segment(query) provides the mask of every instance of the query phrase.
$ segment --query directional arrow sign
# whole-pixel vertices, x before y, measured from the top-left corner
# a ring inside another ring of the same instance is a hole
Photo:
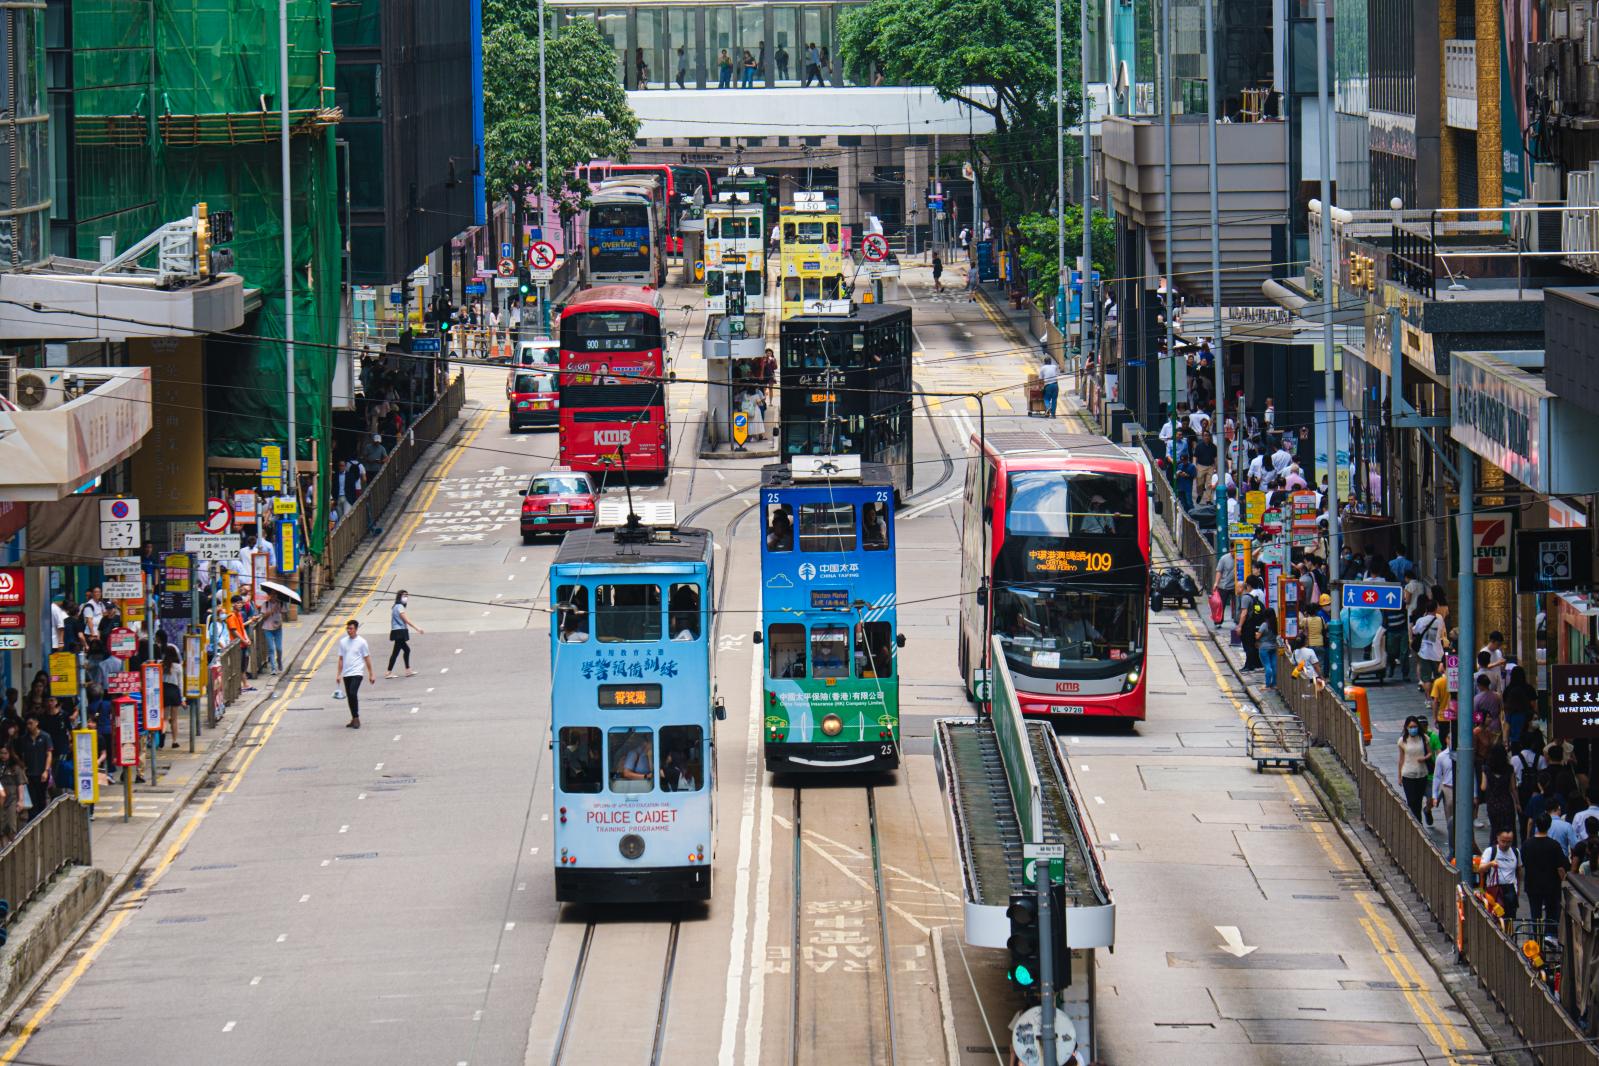
[[[1216,946],[1220,949],[1237,958],[1241,958],[1257,950],[1257,946],[1249,946],[1245,945],[1238,927],[1230,926],[1215,926],[1216,931],[1221,935],[1224,943]]]
[[[1382,610],[1398,610],[1402,604],[1402,586],[1392,582],[1365,582],[1361,583],[1344,583],[1342,605],[1347,608],[1357,608],[1361,607]]]

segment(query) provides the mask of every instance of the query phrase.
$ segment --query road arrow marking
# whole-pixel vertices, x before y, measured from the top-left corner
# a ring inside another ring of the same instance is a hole
[[[1239,928],[1234,926],[1216,926],[1215,929],[1225,942],[1217,947],[1237,958],[1241,958],[1257,950],[1257,946],[1245,946]]]

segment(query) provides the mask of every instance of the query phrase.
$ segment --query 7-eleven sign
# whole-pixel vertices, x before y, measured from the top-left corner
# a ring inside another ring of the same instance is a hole
[[[1478,515],[1473,517],[1473,557],[1474,573],[1479,576],[1505,575],[1509,573],[1512,544],[1512,516],[1510,512],[1497,512],[1484,515]]]

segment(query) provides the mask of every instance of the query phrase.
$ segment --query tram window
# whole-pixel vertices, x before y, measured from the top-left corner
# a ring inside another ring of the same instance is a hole
[[[664,726],[660,733],[660,778],[662,791],[698,792],[704,785],[704,758],[703,731],[699,725]]]
[[[825,276],[823,280],[823,298],[831,300],[843,299],[843,276],[839,274]]]
[[[763,274],[759,271],[746,271],[744,275],[745,281],[745,292],[750,295],[761,295],[763,287]]]
[[[866,550],[884,550],[888,548],[887,504],[878,502],[865,504],[862,514],[862,543]]]
[[[893,676],[893,648],[892,625],[887,622],[866,622],[857,627],[855,657],[856,677],[887,679]]]
[[[601,770],[602,756],[602,741],[600,728],[594,727],[563,727],[559,732],[560,790],[569,793],[597,793],[602,791],[603,783]]]
[[[801,298],[801,280],[796,276],[788,276],[784,280],[783,300],[790,303],[799,302]],[[796,361],[789,365],[799,365]]]
[[[599,641],[604,643],[658,641],[662,638],[661,591],[659,586],[651,584],[596,585],[595,592],[596,635]]]
[[[838,244],[840,240],[839,222],[830,221],[826,223],[826,242],[829,244]]]
[[[768,552],[787,552],[793,549],[793,529],[792,506],[788,504],[770,504],[767,508],[767,527],[766,544]]]
[[[783,233],[783,241],[792,242],[796,241],[798,234],[798,230],[795,222],[788,222],[784,224]]]
[[[719,232],[720,218],[716,216],[712,216],[705,219],[706,233],[706,239],[713,240],[719,239]]]
[[[580,585],[562,585],[557,588],[555,600],[557,615],[560,622],[560,641],[565,642],[583,642],[588,640],[589,630],[588,589]]]
[[[849,633],[847,628],[842,626],[814,626],[810,635],[810,649],[814,675],[816,679],[843,678],[849,677]]]
[[[802,679],[807,677],[804,626],[794,623],[779,623],[768,626],[767,640],[770,658],[769,668],[770,676],[774,678]]]
[[[814,276],[802,278],[802,299],[807,302],[817,301],[821,298],[820,279]]]
[[[670,590],[669,601],[669,630],[673,641],[698,640],[701,633],[701,597],[699,585],[693,584],[673,584]]]
[[[719,270],[706,270],[706,295],[711,296],[722,295],[724,287],[723,273]]]
[[[799,524],[800,550],[810,552],[853,552],[856,547],[855,511],[853,504],[801,504]]]
[[[653,791],[654,785],[653,729],[641,727],[612,728],[609,732],[609,752],[610,790],[614,793],[643,793]]]

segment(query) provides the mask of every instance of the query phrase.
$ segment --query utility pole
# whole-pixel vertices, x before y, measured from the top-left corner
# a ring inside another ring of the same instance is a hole
[[[1172,129],[1173,83],[1171,68],[1171,4],[1162,5],[1162,56],[1161,69],[1164,100],[1163,113],[1164,159],[1164,209],[1166,350],[1168,363],[1171,401],[1167,411],[1168,418],[1175,417],[1178,389],[1175,350],[1175,278],[1173,268],[1173,172],[1172,167],[1173,133]]]
[[[1056,142],[1057,170],[1058,265],[1056,303],[1056,325],[1064,333],[1067,326],[1066,295],[1067,272],[1065,206],[1065,140],[1063,86],[1063,35],[1061,0],[1055,0],[1054,11],[1055,39],[1055,87],[1057,130]],[[974,234],[974,242],[980,235],[980,227]]]
[[[1469,894],[1475,887],[1471,860],[1476,853],[1474,827],[1476,769],[1472,734],[1475,664],[1475,583],[1473,538],[1476,456],[1464,445],[1457,447],[1459,498],[1457,540],[1459,555],[1459,603],[1458,636],[1454,649],[1457,659],[1455,742],[1455,815],[1456,839],[1453,843],[1456,865],[1462,887]],[[1440,668],[1447,669],[1447,655]]]
[[[1343,576],[1339,573],[1341,544],[1338,484],[1339,469],[1335,378],[1334,299],[1335,286],[1332,251],[1331,171],[1333,164],[1333,143],[1327,55],[1328,17],[1326,0],[1316,0],[1316,20],[1318,103],[1321,144],[1321,219],[1324,387],[1326,468],[1327,472],[1328,560],[1330,581],[1336,585]],[[1341,616],[1341,595],[1332,595],[1329,640],[1330,680],[1336,693],[1342,695],[1344,638]]]
[[[538,6],[539,26],[539,101],[540,123],[540,238],[548,242],[549,212],[552,203],[548,182],[546,42],[546,29],[547,13],[544,0],[539,0]],[[547,283],[540,282],[537,287],[538,297],[540,330],[547,337],[550,331],[550,321]],[[567,252],[563,244],[563,255]]]
[[[297,456],[297,408],[293,255],[293,225],[292,218],[290,128],[289,119],[290,95],[288,29],[288,0],[279,0],[280,157],[283,265],[282,274],[284,297],[287,426],[286,491],[297,496],[299,486]],[[302,577],[297,582],[303,596],[304,586]],[[296,572],[303,575],[303,568]]]
[[[1214,407],[1218,418],[1212,428],[1214,433],[1222,435],[1226,408],[1226,385],[1221,282],[1217,113],[1216,38],[1213,9],[1218,0],[1204,0],[1204,29],[1206,46],[1207,88],[1209,205],[1214,373]],[[1215,495],[1217,560],[1229,551],[1229,538],[1227,498],[1227,457],[1224,444],[1218,448],[1217,490]]]
[[[1091,123],[1093,106],[1089,88],[1089,35],[1088,4],[1080,1],[1080,59],[1083,83],[1082,148],[1082,278],[1080,308],[1081,350],[1086,358],[1088,351],[1089,323],[1096,320],[1091,311],[1096,302],[1093,297],[1091,231],[1092,212]]]

